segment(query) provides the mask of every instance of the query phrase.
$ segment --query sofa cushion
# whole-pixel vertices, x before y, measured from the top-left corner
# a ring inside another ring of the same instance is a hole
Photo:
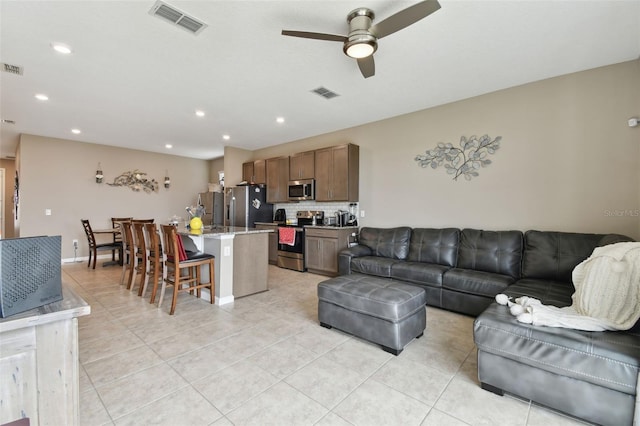
[[[568,283],[549,280],[533,279],[524,278],[518,281],[506,289],[504,293],[513,298],[524,296],[533,297],[540,300],[544,305],[552,305],[558,307],[568,306],[572,304],[572,295],[575,290],[572,284]]]
[[[581,262],[591,255],[605,235],[596,234],[551,232],[531,230],[526,232],[524,237],[525,245],[522,274],[523,278],[536,278],[570,283],[573,269]]]
[[[484,296],[491,297],[503,292],[508,286],[514,283],[515,279],[510,276],[482,271],[478,271],[456,268],[446,271],[443,280],[443,288],[454,290],[460,292]]]
[[[461,233],[461,238],[458,256],[457,268],[489,272],[504,275],[508,275],[516,279],[520,277],[523,246],[523,237],[521,231],[487,231],[471,229],[464,229]]]
[[[640,334],[631,332],[593,332],[562,328],[538,326],[520,323],[509,311],[508,307],[499,305],[494,302],[474,321],[474,339],[479,351],[483,351],[562,376],[576,379],[635,396],[640,364]]]
[[[411,236],[411,228],[407,227],[389,228],[376,228],[364,227],[360,230],[359,237],[359,243],[370,248],[373,256],[405,260],[408,254]]]
[[[452,267],[456,266],[460,234],[460,230],[456,228],[430,229],[429,228],[415,228],[412,232],[409,252],[407,260],[413,262],[422,262],[432,264],[437,264]]]
[[[377,276],[384,277],[391,277],[391,269],[394,264],[402,261],[397,260],[390,258],[374,256],[366,256],[362,257],[354,258],[351,261],[351,271],[353,272]]]
[[[391,277],[397,279],[413,283],[437,287],[441,287],[444,273],[451,268],[447,266],[417,262],[410,262],[398,262],[392,265],[391,272]]]

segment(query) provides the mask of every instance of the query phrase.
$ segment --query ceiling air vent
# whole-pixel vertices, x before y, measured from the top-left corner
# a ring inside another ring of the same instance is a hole
[[[17,75],[23,75],[23,68],[17,65],[13,65],[5,63],[2,63],[2,71],[5,72]]]
[[[311,92],[315,93],[327,99],[331,99],[340,95],[326,88],[322,87],[318,87],[318,88],[312,90]]]
[[[206,28],[207,24],[193,17],[186,14],[178,9],[159,0],[154,5],[149,12],[151,15],[159,17],[174,24],[175,25],[184,29],[196,35]]]

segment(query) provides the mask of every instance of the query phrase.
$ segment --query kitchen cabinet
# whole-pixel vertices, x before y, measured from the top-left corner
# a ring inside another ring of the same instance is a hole
[[[351,144],[316,150],[315,154],[316,201],[340,201],[357,202],[359,195],[359,146],[352,144]]]
[[[266,184],[266,167],[265,160],[257,160],[255,161],[243,163],[243,180],[249,183],[262,184]]]
[[[357,233],[357,227],[336,228],[326,227],[305,227],[305,264],[308,271],[313,273],[330,276],[338,276],[338,255],[340,251],[348,247],[349,241],[352,233]]]
[[[277,203],[288,202],[289,161],[289,156],[284,157],[279,157],[266,160],[266,173],[267,201],[269,203]]]
[[[311,179],[315,178],[315,151],[307,151],[309,152],[298,153],[290,156],[289,177],[290,180]]]
[[[273,265],[277,264],[278,248],[278,225],[274,223],[275,224],[259,223],[255,224],[256,229],[267,230],[273,230],[273,232],[268,234],[268,263]]]

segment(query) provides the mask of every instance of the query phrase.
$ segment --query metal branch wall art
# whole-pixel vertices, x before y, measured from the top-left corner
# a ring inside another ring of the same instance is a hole
[[[155,179],[147,179],[147,174],[136,169],[137,170],[126,172],[124,173],[114,179],[113,183],[107,183],[111,186],[126,186],[137,192],[142,190],[147,193],[158,192],[159,184]]]
[[[468,139],[462,135],[460,142],[460,148],[454,146],[450,143],[438,143],[436,148],[429,150],[423,155],[417,155],[415,159],[421,167],[425,168],[429,166],[433,169],[443,165],[449,175],[453,175],[453,181],[462,175],[467,181],[479,175],[478,170],[491,164],[491,160],[486,157],[493,154],[499,149],[501,136],[497,136],[493,141],[487,134],[479,138],[474,135]]]

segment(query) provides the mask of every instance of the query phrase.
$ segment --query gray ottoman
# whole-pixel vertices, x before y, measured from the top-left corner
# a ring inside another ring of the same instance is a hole
[[[382,346],[385,351],[398,355],[411,340],[421,337],[426,326],[426,294],[422,288],[401,283],[388,279],[359,274],[352,274],[336,277],[320,283],[318,287],[318,314],[320,325],[329,328],[333,327]]]

